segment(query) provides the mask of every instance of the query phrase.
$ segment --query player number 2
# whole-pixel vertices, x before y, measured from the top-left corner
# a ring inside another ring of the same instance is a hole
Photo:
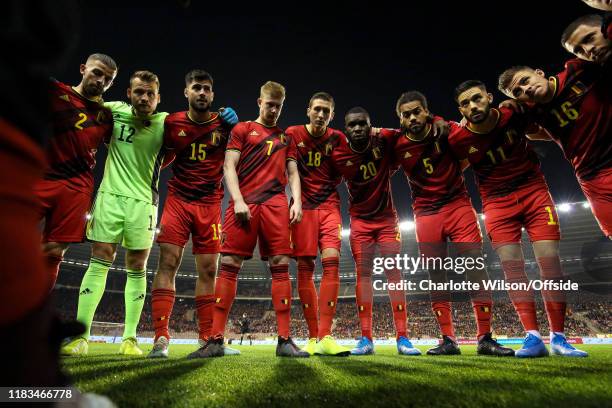
[[[87,119],[87,115],[81,112],[81,113],[78,114],[79,118],[79,119],[74,125],[76,129],[81,130],[83,129],[82,125]]]
[[[191,152],[190,160],[195,160],[204,161],[206,157],[206,152],[205,148],[207,147],[207,144],[201,144],[193,143],[191,144],[192,150],[192,154]],[[197,150],[196,148],[197,145]]]
[[[314,154],[313,155],[313,151],[309,151],[308,154],[308,161],[307,165],[310,166],[319,167],[321,163],[321,153],[319,152],[314,152]],[[313,159],[314,156],[314,161]]]
[[[567,101],[560,105],[562,113],[555,109],[552,109],[552,113],[555,115],[559,122],[559,127],[563,127],[569,124],[569,120],[574,120],[578,118],[579,114],[572,106],[571,102]],[[568,120],[564,120],[567,118]]]
[[[213,241],[218,241],[222,231],[221,228],[221,224],[213,224],[211,225],[213,232]]]
[[[266,142],[268,145],[267,155],[270,156],[271,154],[273,145],[273,141],[266,141]]]
[[[377,175],[377,170],[373,162],[369,162],[365,165],[364,164],[360,165],[360,170],[363,171],[363,180],[367,180]]]
[[[428,174],[432,174],[434,171],[433,165],[431,163],[431,158],[424,158],[423,160],[423,164],[425,168],[426,173]]]
[[[557,223],[554,218],[554,216],[552,210],[550,206],[546,206],[545,209],[549,216],[549,220],[547,224],[548,225],[557,225]]]

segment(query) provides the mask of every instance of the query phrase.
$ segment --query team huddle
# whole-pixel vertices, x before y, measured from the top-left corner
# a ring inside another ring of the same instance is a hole
[[[107,275],[120,244],[126,249],[125,324],[120,354],[143,355],[136,341],[136,331],[146,297],[146,264],[154,239],[161,249],[151,292],[152,314],[155,336],[150,358],[168,358],[171,316],[175,298],[175,280],[187,241],[191,238],[197,273],[195,300],[200,346],[187,358],[208,358],[241,353],[225,345],[224,336],[243,261],[252,257],[256,244],[271,273],[271,296],[278,329],[277,357],[373,355],[373,255],[392,256],[401,251],[401,234],[392,198],[390,177],[397,171],[403,171],[410,185],[418,246],[424,256],[446,256],[450,242],[462,257],[482,257],[482,233],[464,181],[463,170],[473,168],[482,202],[486,231],[509,282],[527,282],[521,243],[522,227],[530,236],[542,279],[559,280],[563,275],[559,254],[560,229],[554,203],[529,140],[555,140],[574,169],[576,177],[605,236],[612,237],[612,112],[609,56],[612,52],[612,28],[599,14],[578,18],[563,33],[562,45],[577,57],[567,62],[562,73],[548,77],[540,70],[524,66],[511,67],[500,75],[498,89],[510,98],[496,108],[484,82],[467,80],[455,87],[454,98],[463,120],[458,124],[431,113],[425,94],[415,91],[403,92],[395,104],[400,128],[374,127],[365,108],[353,107],[344,114],[344,130],[330,129],[336,103],[329,93],[317,92],[308,100],[308,123],[283,129],[277,125],[285,99],[285,87],[270,80],[260,88],[258,119],[241,123],[231,107],[212,111],[214,78],[207,72],[196,68],[185,75],[186,111],[171,113],[158,112],[160,80],[152,71],[137,71],[131,75],[127,95],[129,103],[101,101],[117,74],[117,63],[105,54],[92,54],[81,67],[82,83],[73,87],[56,81],[51,85],[53,135],[46,149],[48,168],[35,190],[44,220],[43,247],[52,289],[69,242],[92,241],[92,256],[79,291],[77,319],[87,327],[84,334],[66,341],[61,352],[66,355],[87,355],[92,321],[105,289]],[[549,354],[539,331],[533,291],[510,291],[509,295],[527,336],[518,351],[501,346],[492,336],[492,292],[482,289],[469,293],[477,325],[478,354],[538,358]],[[343,227],[337,186],[344,181],[349,191],[350,245],[356,268],[356,306],[362,334],[353,350],[339,345],[331,334],[340,285],[339,262]],[[588,354],[569,345],[564,334],[566,303],[563,291],[541,291],[550,327],[550,351],[556,355],[584,357]],[[426,352],[430,355],[460,354],[452,320],[451,294],[444,291],[431,291],[432,309],[442,336],[441,343]],[[406,292],[388,286],[399,355],[420,355],[407,336]],[[293,257],[297,263],[298,291],[310,338],[302,350],[293,342],[290,331],[292,291],[288,265]],[[103,141],[108,149],[103,178],[93,202],[95,153]],[[172,165],[166,201],[158,228],[158,188],[160,171]],[[476,283],[489,279],[485,266],[467,269],[466,278]],[[317,255],[321,258],[323,273],[318,294],[313,277]],[[386,270],[387,282],[398,283],[403,279],[400,269]],[[446,282],[445,270],[428,270],[431,281]],[[222,224],[224,185],[231,199]]]

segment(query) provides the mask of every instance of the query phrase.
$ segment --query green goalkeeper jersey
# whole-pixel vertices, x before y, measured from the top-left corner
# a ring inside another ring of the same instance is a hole
[[[164,121],[168,113],[156,113],[148,117],[142,118],[135,115],[130,104],[123,102],[110,102],[104,104],[113,112],[114,126],[105,167],[104,176],[99,191],[133,198],[158,205],[158,186],[159,176],[164,156],[163,142],[164,128]]]

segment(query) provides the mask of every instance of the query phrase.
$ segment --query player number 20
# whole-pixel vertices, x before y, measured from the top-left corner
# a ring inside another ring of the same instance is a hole
[[[216,241],[220,239],[221,232],[222,232],[221,228],[221,224],[212,224],[211,227],[213,231],[213,241]]]
[[[321,157],[322,157],[320,152],[316,152],[310,151],[308,153],[308,161],[307,166],[310,166],[319,167],[321,163]]]
[[[363,173],[363,180],[367,180],[377,175],[377,170],[374,163],[372,162],[367,162],[369,163],[360,165],[360,169]]]
[[[190,160],[195,160],[204,161],[206,158],[206,152],[205,148],[207,147],[207,144],[201,144],[193,143],[191,144],[192,150]]]

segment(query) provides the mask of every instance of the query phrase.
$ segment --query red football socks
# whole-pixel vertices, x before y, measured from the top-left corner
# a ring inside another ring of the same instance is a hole
[[[404,290],[392,289],[394,290],[389,289],[388,293],[391,304],[396,332],[396,337],[398,338],[402,336],[407,337],[407,322],[406,299]],[[400,284],[402,276],[400,271],[396,269],[386,271],[386,273],[388,283]]]
[[[538,327],[535,304],[535,300],[533,291],[509,290],[508,293],[525,331],[533,330],[538,331]],[[527,276],[524,269],[524,260],[509,260],[502,262],[502,266],[506,279],[507,283],[524,283],[528,282]]]
[[[163,336],[170,340],[169,329],[169,322],[175,299],[175,291],[170,289],[154,289],[152,292],[152,298],[151,302],[152,306],[152,316],[155,333],[155,340],[162,336]]]
[[[288,264],[282,264],[280,265],[271,265],[270,268],[272,276],[272,283],[271,287],[273,307],[275,308],[278,330],[278,335],[286,339],[290,336],[290,322],[291,300],[291,284],[288,269]]]
[[[314,272],[314,261],[305,261],[301,259],[298,263],[298,292],[303,309],[303,313],[307,324],[310,338],[318,338],[318,314],[317,293],[313,278]]]
[[[372,275],[372,265],[371,258],[361,255],[354,255],[357,275],[356,292],[356,301],[358,309],[358,314],[360,322],[362,335],[372,340],[373,336],[372,331],[372,322],[373,318],[372,311],[373,296]]]
[[[450,293],[446,291],[432,291],[431,294],[432,310],[440,328],[441,334],[447,336],[455,338],[454,328],[452,319],[451,310]]]
[[[339,257],[327,257],[322,259],[323,275],[320,285],[319,304],[319,312],[320,314],[318,332],[319,337],[322,338],[327,335],[331,335],[331,328],[335,314],[338,295],[340,285],[339,272]]]
[[[240,267],[222,263],[220,268],[220,272],[215,284],[215,303],[213,313],[212,337],[223,337],[229,313],[236,295],[238,274],[240,270]]]
[[[470,293],[472,306],[476,320],[477,330],[477,337],[478,337],[491,332],[492,306],[492,294],[490,290],[482,289],[478,291],[474,291]]]
[[[566,304],[565,293],[562,291],[542,290],[542,294],[551,332],[564,332],[564,325],[566,310]],[[554,256],[552,257],[541,257],[537,259],[540,269],[542,280],[554,280],[558,282],[563,276],[559,257]]]
[[[199,338],[205,341],[210,337],[212,329],[213,315],[214,306],[215,302],[215,298],[214,293],[210,295],[204,295],[195,297],[196,308],[199,326]]]

